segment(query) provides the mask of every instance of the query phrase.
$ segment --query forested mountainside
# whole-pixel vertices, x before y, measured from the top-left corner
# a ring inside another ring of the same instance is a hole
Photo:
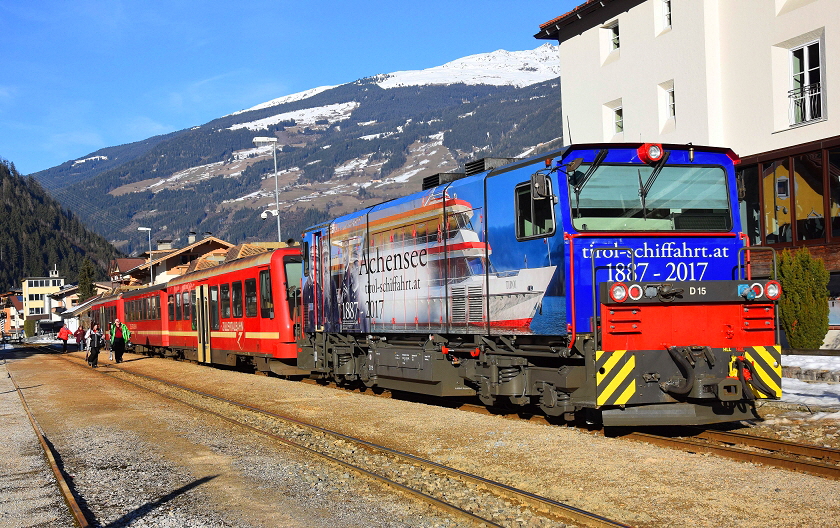
[[[334,87],[323,87],[288,96],[187,129],[133,144],[107,148],[34,175],[66,207],[127,254],[145,250],[147,241],[137,227],[152,227],[154,239],[171,239],[182,246],[188,232],[208,232],[235,243],[253,240],[276,239],[276,222],[259,218],[264,211],[274,212],[274,165],[270,148],[255,148],[251,141],[256,135],[277,137],[281,195],[279,212],[285,238],[297,238],[305,227],[331,217],[420,190],[423,176],[460,169],[465,162],[481,157],[513,157],[536,154],[562,144],[559,81],[556,70],[545,65],[555,51],[545,46],[529,52],[498,52],[470,57],[434,69],[374,76]],[[500,77],[513,71],[513,78],[493,85]],[[475,77],[463,80],[465,71]],[[444,82],[454,74],[456,82]]]
[[[0,290],[5,291],[21,288],[21,278],[32,276],[45,277],[57,264],[59,273],[69,284],[77,281],[78,273],[85,258],[89,258],[95,266],[95,280],[105,279],[109,260],[121,254],[101,236],[91,232],[70,212],[49,196],[34,178],[21,176],[16,170],[13,163],[0,158]]]

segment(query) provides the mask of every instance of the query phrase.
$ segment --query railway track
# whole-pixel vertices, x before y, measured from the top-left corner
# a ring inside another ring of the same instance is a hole
[[[428,503],[466,521],[485,526],[504,526],[505,520],[527,509],[538,525],[554,525],[560,522],[581,526],[604,527],[627,526],[621,523],[574,507],[566,504],[406,453],[222,397],[193,389],[164,380],[109,365],[107,369],[99,369],[103,374],[117,377],[123,381],[274,439],[282,443],[382,483],[418,500]],[[67,361],[82,366],[82,361],[68,356],[60,356]]]
[[[621,436],[632,440],[699,453],[711,453],[741,461],[757,463],[833,479],[840,480],[840,450],[837,449],[773,439],[740,433],[711,430],[698,430],[690,436],[680,437],[635,431]]]
[[[840,480],[840,449],[804,444],[740,433],[719,431],[712,429],[690,428],[690,435],[658,434],[646,432],[632,431],[614,435],[627,439],[644,442],[688,452],[709,453],[739,461],[750,462]],[[487,415],[501,416],[507,419],[522,420],[548,425],[555,425],[547,417],[536,414],[513,412],[466,403],[456,406],[461,410]],[[363,391],[343,388],[331,383],[331,386],[344,390]],[[604,430],[594,430],[594,432],[604,434]]]

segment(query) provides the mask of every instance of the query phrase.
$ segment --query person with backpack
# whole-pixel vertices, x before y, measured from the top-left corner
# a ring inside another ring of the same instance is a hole
[[[94,323],[86,335],[89,346],[89,352],[87,357],[87,361],[90,366],[94,368],[98,368],[98,357],[100,349],[106,343],[100,327],[98,323]]]

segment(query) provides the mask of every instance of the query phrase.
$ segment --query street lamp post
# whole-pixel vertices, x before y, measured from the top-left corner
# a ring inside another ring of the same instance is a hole
[[[277,169],[277,160],[276,156],[277,144],[278,141],[276,137],[256,137],[252,139],[255,146],[259,146],[272,145],[274,164],[275,196],[275,206],[276,208],[275,215],[277,219],[277,224],[278,242],[282,242],[281,228],[279,214],[279,193]]]
[[[138,231],[146,231],[148,235],[149,251],[149,265],[150,275],[151,279],[150,284],[154,284],[154,276],[153,269],[151,264],[152,258],[151,232],[151,228],[147,227],[138,227]]]

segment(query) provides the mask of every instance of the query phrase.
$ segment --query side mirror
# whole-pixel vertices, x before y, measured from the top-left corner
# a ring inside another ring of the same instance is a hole
[[[531,175],[531,197],[535,200],[546,199],[551,197],[550,188],[550,180],[548,176],[541,172],[537,172]]]

